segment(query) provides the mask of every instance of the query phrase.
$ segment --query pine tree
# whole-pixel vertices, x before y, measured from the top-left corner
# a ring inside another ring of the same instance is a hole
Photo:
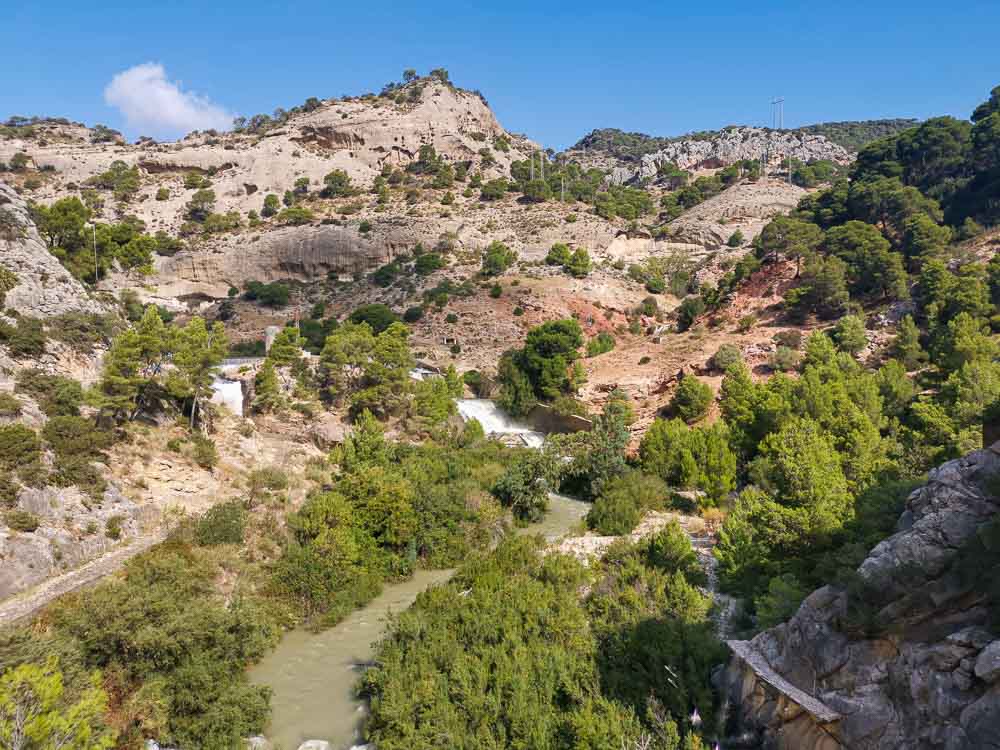
[[[282,408],[284,402],[273,361],[269,357],[264,362],[254,378],[254,398],[252,407],[255,411],[262,412],[276,411]]]
[[[900,322],[895,340],[892,348],[893,356],[900,361],[907,371],[912,371],[920,367],[929,357],[920,344],[920,332],[912,317],[908,314]]]
[[[103,725],[102,718],[107,708],[107,696],[101,687],[99,673],[93,673],[89,687],[74,696],[76,702],[69,706],[64,690],[63,677],[55,657],[50,657],[44,665],[26,663],[6,671],[0,679],[0,747],[15,750],[22,748],[72,748],[76,750],[107,750],[115,745],[115,732]]]
[[[268,352],[268,358],[277,366],[290,366],[301,359],[305,340],[300,334],[297,326],[286,326],[276,336]]]
[[[173,361],[175,369],[170,372],[167,382],[168,391],[177,398],[190,398],[192,402],[190,421],[192,428],[198,423],[201,402],[209,397],[215,371],[225,356],[228,347],[223,323],[216,322],[210,330],[202,318],[196,316],[185,327],[178,329],[175,335]]]
[[[127,415],[131,415],[135,409],[142,379],[140,372],[142,361],[142,348],[139,335],[133,330],[126,330],[115,338],[104,360],[102,375],[98,387],[102,410],[108,410],[113,414],[116,420],[120,420]]]

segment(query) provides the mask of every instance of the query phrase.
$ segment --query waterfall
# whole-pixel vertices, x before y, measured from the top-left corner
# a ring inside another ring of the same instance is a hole
[[[457,406],[460,414],[465,421],[476,419],[482,426],[487,435],[519,435],[528,447],[538,448],[544,443],[544,435],[525,424],[516,421],[498,407],[491,399],[456,399]]]
[[[220,404],[225,406],[238,416],[243,416],[243,391],[241,382],[220,377],[214,377],[212,384],[213,394],[211,398],[212,403]]]

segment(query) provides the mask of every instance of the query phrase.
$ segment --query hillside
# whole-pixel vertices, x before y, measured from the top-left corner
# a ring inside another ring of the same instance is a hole
[[[623,162],[639,162],[644,155],[660,151],[671,144],[681,141],[711,140],[729,128],[718,131],[700,131],[677,136],[661,137],[635,132],[627,132],[614,128],[602,128],[593,130],[569,148],[568,152],[585,152],[596,158],[602,155]],[[851,152],[857,152],[862,147],[875,140],[892,135],[918,124],[918,120],[903,118],[821,123],[790,129],[792,133],[819,135]]]
[[[37,691],[7,685],[59,685],[52,715],[74,715],[81,748],[323,749],[367,742],[389,750],[450,744],[456,747],[689,750],[711,746],[972,750],[993,741],[997,724],[997,456],[993,442],[1000,402],[1000,87],[966,120],[934,118],[851,151],[826,136],[861,138],[894,124],[832,123],[815,132],[738,127],[655,143],[606,133],[560,156],[504,129],[481,95],[452,86],[441,68],[365,96],[317,100],[162,144],[60,119],[12,120],[0,135],[0,599],[0,736]]]

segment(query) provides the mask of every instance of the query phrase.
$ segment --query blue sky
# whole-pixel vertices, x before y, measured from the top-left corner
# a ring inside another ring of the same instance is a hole
[[[172,0],[166,2],[50,0],[45,3],[9,3],[0,26],[0,116],[44,114],[109,124],[132,137],[144,134],[104,99],[104,89],[115,75],[142,63],[161,63],[169,80],[203,96],[228,113],[251,114],[296,105],[309,96],[328,97],[379,89],[407,68],[447,67],[458,86],[482,89],[504,126],[559,150],[598,126],[668,135],[738,123],[767,124],[771,96],[785,96],[785,126],[832,120],[947,114],[966,117],[1000,80],[1000,64],[995,45],[1000,23],[1000,2],[855,1],[822,2],[642,2],[624,3],[470,2],[299,2]],[[170,135],[166,124],[156,136]]]

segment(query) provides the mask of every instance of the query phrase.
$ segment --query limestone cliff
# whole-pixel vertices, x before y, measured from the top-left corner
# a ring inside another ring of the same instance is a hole
[[[0,182],[0,208],[14,225],[0,232],[0,266],[16,276],[16,284],[6,292],[3,306],[32,317],[45,317],[74,311],[87,312],[107,312],[101,304],[90,297],[83,285],[72,276],[46,248],[29,214],[25,201],[7,184]]]
[[[854,750],[937,748],[954,750],[1000,748],[1000,636],[991,627],[989,602],[982,579],[969,578],[967,551],[974,544],[990,545],[986,535],[1000,508],[1000,442],[990,448],[944,464],[929,475],[927,483],[909,497],[896,534],[875,547],[859,569],[859,584],[848,590],[829,585],[812,593],[790,620],[745,642],[730,642],[735,654],[727,674],[728,690],[744,729],[760,734],[764,747],[800,750],[847,748]]]

